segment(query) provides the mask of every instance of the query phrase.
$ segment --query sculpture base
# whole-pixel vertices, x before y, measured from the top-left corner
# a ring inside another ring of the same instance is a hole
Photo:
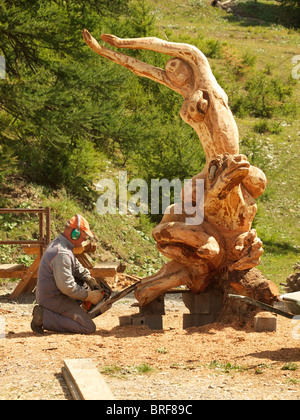
[[[260,301],[271,304],[274,302],[279,294],[277,286],[273,283],[266,279],[258,269],[253,268],[249,270],[228,272],[227,271],[212,280],[212,287],[204,292],[194,293],[188,290],[181,292],[183,301],[189,313],[182,313],[182,325],[184,329],[188,328],[201,326],[217,322],[242,326],[249,322],[253,323],[254,317],[259,311],[256,307],[244,302],[228,298],[228,294],[236,292],[243,295],[252,297]],[[120,326],[147,326],[152,329],[162,330],[164,325],[165,305],[165,295],[172,292],[166,291],[146,305],[139,307],[139,313],[128,316],[124,316],[120,317]]]
[[[190,312],[189,314],[183,314],[183,329],[191,327],[196,327],[206,325],[212,323],[216,321],[221,310],[223,305],[223,296],[221,292],[214,290],[210,290],[210,291],[203,293],[196,294],[189,292],[182,294],[183,301]]]

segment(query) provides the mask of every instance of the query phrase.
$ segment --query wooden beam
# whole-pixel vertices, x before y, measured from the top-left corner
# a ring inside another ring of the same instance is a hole
[[[39,253],[40,249],[40,247],[35,245],[33,246],[27,245],[23,245],[24,252],[28,255],[37,255]]]
[[[0,267],[0,278],[22,278],[25,274],[28,268],[25,265],[21,264],[1,264]]]
[[[24,268],[26,271],[27,267],[23,264],[1,264],[0,266],[0,270],[1,274],[3,270],[3,272],[22,271]]]
[[[38,270],[41,256],[39,250],[39,252],[35,259],[24,275],[23,275],[21,280],[13,291],[10,296],[10,299],[14,299],[16,298],[23,293],[29,293],[33,290],[36,285],[36,276],[35,276]]]
[[[117,273],[121,273],[125,270],[126,266],[119,261],[120,262],[106,262],[96,263],[90,270],[92,276],[97,278],[98,277],[114,277]]]
[[[64,366],[62,370],[63,375],[67,383],[73,398],[77,400],[113,400],[115,399],[113,395],[99,371],[94,365],[91,359],[64,359]]]

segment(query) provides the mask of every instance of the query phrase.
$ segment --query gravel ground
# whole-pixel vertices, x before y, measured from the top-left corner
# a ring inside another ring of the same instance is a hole
[[[164,318],[164,331],[152,330],[145,326],[119,326],[119,316],[137,313],[139,309],[131,306],[135,301],[133,296],[127,297],[113,305],[112,309],[96,319],[97,330],[95,334],[88,336],[47,332],[42,336],[33,334],[30,328],[31,314],[34,302],[34,296],[21,298],[16,302],[8,301],[8,295],[12,287],[10,283],[0,288],[0,321],[5,324],[5,337],[0,338],[0,400],[55,400],[68,400],[72,398],[61,373],[64,358],[91,358],[104,377],[117,400],[217,400],[246,399],[271,400],[300,399],[300,322],[278,317],[278,332],[260,333],[253,332],[253,319],[242,327],[236,324],[226,324],[216,323],[201,327],[182,329],[182,314],[187,311],[179,296],[169,294],[166,300],[166,314]]]

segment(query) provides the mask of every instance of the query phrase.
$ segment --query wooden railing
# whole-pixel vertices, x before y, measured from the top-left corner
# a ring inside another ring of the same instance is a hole
[[[32,264],[28,267],[23,264],[0,264],[0,278],[20,278],[21,280],[9,297],[12,299],[17,298],[20,294],[32,292],[36,285],[38,267],[45,247],[46,247],[51,240],[51,211],[49,207],[44,208],[29,209],[7,208],[0,208],[0,214],[11,214],[15,213],[18,214],[23,213],[38,214],[39,219],[39,235],[37,240],[0,240],[0,250],[2,245],[22,245],[26,254],[29,255],[35,255],[35,258]]]

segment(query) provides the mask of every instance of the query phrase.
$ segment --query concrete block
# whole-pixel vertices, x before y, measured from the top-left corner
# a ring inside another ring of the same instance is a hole
[[[162,315],[153,315],[145,316],[137,314],[131,316],[131,325],[136,326],[145,325],[149,327],[151,329],[159,330],[163,329],[163,319]]]
[[[145,324],[150,328],[156,330],[162,330],[163,328],[163,316],[161,315],[153,315],[151,316],[145,316]]]
[[[128,316],[120,316],[119,319],[119,325],[122,326],[127,326],[132,325],[131,322],[131,316],[129,315],[130,316],[126,315]]]
[[[182,298],[185,306],[189,309],[190,313],[205,314],[215,313],[219,312],[222,308],[223,303],[223,299],[222,294],[215,291],[210,291],[212,292],[208,292],[200,293],[196,294],[191,292],[187,293],[182,293]]]
[[[140,307],[140,314],[145,316],[156,315],[165,315],[165,303],[164,299],[165,295],[163,294],[162,294],[147,305]]]
[[[219,293],[215,291],[213,292],[211,292],[211,298],[210,307],[211,311],[215,313],[219,313],[222,310],[223,306],[223,295],[221,292]]]
[[[131,325],[136,326],[145,325],[145,316],[139,315],[140,314],[136,314],[131,316]]]
[[[183,329],[184,329],[192,327],[196,327],[206,325],[215,322],[215,315],[214,313],[206,314],[199,314],[195,313],[191,314],[185,314],[187,313],[183,314]]]
[[[276,332],[277,330],[277,317],[269,313],[258,313],[254,318],[254,331],[257,332]]]
[[[183,293],[182,296],[183,301],[186,307],[189,309],[190,313],[209,314],[210,312],[210,297],[209,293],[202,293],[196,294],[191,292],[189,293]]]

